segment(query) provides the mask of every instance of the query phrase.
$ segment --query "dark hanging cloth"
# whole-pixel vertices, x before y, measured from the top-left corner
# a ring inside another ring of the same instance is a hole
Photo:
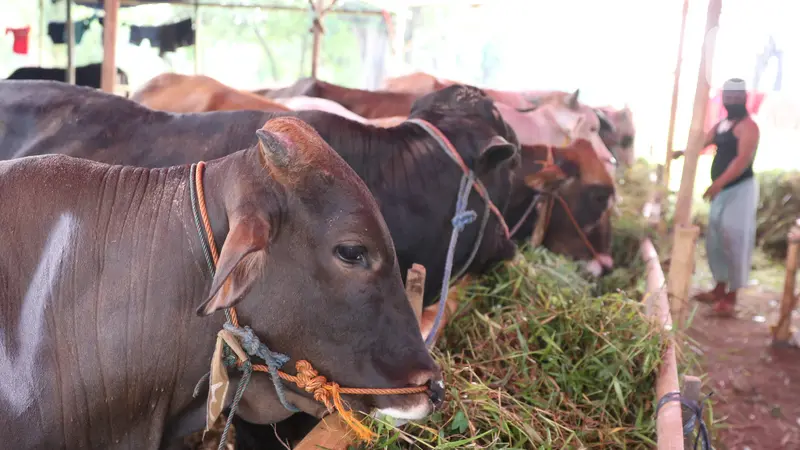
[[[62,22],[50,22],[48,25],[48,34],[54,44],[62,44],[66,43],[66,23]],[[85,33],[97,17],[94,17],[80,21],[73,22],[74,36],[74,41],[76,45],[80,43]]]
[[[190,46],[195,44],[193,26],[193,20],[190,18],[171,24],[160,26],[131,26],[130,37],[130,43],[134,45],[140,45],[143,40],[147,39],[152,47],[158,47],[160,56],[162,56],[167,52],[172,52],[181,47]]]

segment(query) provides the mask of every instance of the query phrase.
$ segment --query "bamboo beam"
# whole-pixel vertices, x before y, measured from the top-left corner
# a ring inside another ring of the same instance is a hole
[[[39,50],[38,59],[39,65],[44,68],[44,54],[45,28],[46,30],[44,7],[44,0],[39,0],[38,4],[39,8],[39,23],[38,52]]]
[[[240,4],[207,3],[201,3],[202,7],[230,9],[258,9],[278,11],[286,11],[308,13],[308,8],[292,6],[276,5]],[[336,8],[327,12],[331,14],[382,16],[382,11],[361,10],[342,8]],[[195,6],[194,0],[178,0],[169,2],[170,5],[178,5]],[[145,5],[152,5],[152,2],[145,2],[133,0],[124,0],[123,4],[132,6]]]
[[[773,345],[777,345],[788,344],[791,334],[791,324],[792,312],[797,305],[798,299],[795,294],[796,276],[798,269],[798,255],[800,252],[800,226],[794,225],[788,235],[788,242],[784,288],[781,303],[779,319],[773,330]]]
[[[201,21],[199,4],[199,0],[195,0],[194,11],[194,74],[197,75],[200,73],[200,56],[199,33],[199,29],[201,25]]]
[[[709,39],[712,30],[718,27],[722,0],[709,0],[707,13],[707,17],[697,81],[689,140],[684,157],[684,163],[680,189],[677,200],[675,211],[675,225],[686,225],[690,224],[690,218],[693,194],[697,165],[699,154],[702,149],[705,135],[704,125],[709,98],[711,71],[715,43]]]
[[[663,211],[663,202],[666,201],[669,190],[670,171],[673,154],[675,124],[678,102],[680,77],[683,59],[682,59],[685,37],[686,24],[689,4],[689,0],[684,0],[682,14],[680,29],[675,71],[674,72],[674,80],[669,121],[666,148],[666,159],[663,174],[663,179],[664,195],[660,200],[661,205]],[[666,233],[666,221],[663,220],[659,222],[659,231],[662,235]]]
[[[295,448],[295,450],[316,450],[320,449],[333,450],[346,450],[355,443],[355,436],[349,432],[348,426],[343,420],[338,412],[324,418],[303,439]],[[406,293],[419,324],[421,319],[426,273],[425,267],[414,263],[407,273],[406,284]]]
[[[67,59],[66,82],[74,85],[76,81],[75,78],[75,72],[74,49],[75,45],[74,32],[74,25],[72,17],[72,0],[67,0],[66,7],[66,33]]]
[[[695,261],[694,254],[696,242],[699,235],[699,228],[695,226],[688,226],[678,225],[675,230],[668,276],[668,288],[671,316],[678,326],[682,327],[685,321],[689,303],[688,298]]]
[[[665,280],[658,256],[652,243],[649,239],[644,239],[640,246],[640,252],[646,264],[646,284],[647,288],[644,302],[647,315],[652,317],[658,326],[667,331],[665,335],[667,343],[656,380],[656,400],[660,399],[665,395],[671,392],[679,392],[675,343],[671,332],[672,328],[672,321],[667,293],[665,289]],[[667,402],[661,409],[656,419],[657,443],[658,450],[683,450],[682,410],[680,402]]]
[[[110,93],[114,93],[117,80],[116,65],[116,49],[118,25],[118,17],[120,0],[104,0],[104,11],[105,15],[103,25],[103,46],[104,54],[102,63],[101,82],[101,89],[106,92]]]

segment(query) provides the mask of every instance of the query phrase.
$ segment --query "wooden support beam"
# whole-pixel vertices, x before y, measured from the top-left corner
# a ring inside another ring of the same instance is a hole
[[[38,60],[40,67],[45,67],[44,62],[44,45],[46,33],[46,27],[44,9],[45,11],[44,0],[39,0],[38,4],[39,10],[39,30],[38,37]]]
[[[696,226],[688,226],[678,225],[675,230],[668,276],[668,291],[672,320],[681,328],[684,324],[689,303],[688,299],[695,260],[694,256],[696,243],[700,229]]]
[[[103,46],[104,54],[102,63],[101,82],[101,89],[106,92],[110,93],[114,93],[117,80],[116,67],[116,49],[118,25],[118,16],[120,0],[104,0],[104,11],[105,13],[103,29]]]
[[[644,301],[646,314],[652,317],[656,325],[666,330],[672,330],[672,323],[664,276],[658,256],[652,243],[649,239],[645,239],[640,245],[640,253],[646,265],[646,292]],[[679,402],[668,402],[662,407],[656,420],[657,444],[657,450],[683,450],[682,425],[682,409]],[[672,333],[668,332],[664,334],[667,343],[656,380],[656,401],[671,392],[679,392],[675,343]]]
[[[700,378],[686,375],[684,378],[683,388],[681,392],[681,397],[685,400],[696,402],[700,401],[702,382]],[[693,448],[695,436],[691,435],[685,435],[683,444],[685,449],[689,449]],[[688,423],[694,413],[689,410],[683,410],[682,420],[684,424]],[[699,424],[695,423],[696,430]]]
[[[317,78],[317,74],[321,48],[321,42],[323,31],[322,22],[325,15],[329,13],[338,0],[331,0],[327,7],[324,4],[325,0],[308,0],[314,14],[314,19],[312,25],[311,32],[313,33],[312,52],[312,58],[311,77],[315,79]]]
[[[75,72],[74,49],[75,45],[74,26],[72,15],[72,0],[67,0],[66,7],[66,34],[67,56],[66,82],[74,85],[76,81],[75,78]]]
[[[238,9],[254,9],[278,11],[308,12],[308,8],[293,6],[261,4],[236,4],[214,3],[206,3],[204,2],[200,4],[205,8]],[[382,11],[352,9],[344,8],[338,8],[327,12],[331,14],[355,15],[374,16],[383,16]],[[179,5],[194,6],[196,0],[170,0],[169,5]],[[154,3],[132,0],[126,0],[125,5],[151,5]]]
[[[668,196],[669,189],[670,171],[673,154],[675,123],[678,103],[680,78],[685,35],[685,31],[689,4],[689,0],[684,0],[681,21],[675,71],[668,130],[666,148],[666,157],[663,175],[663,195],[659,203],[663,211],[663,202],[665,202]],[[666,234],[666,221],[662,219],[659,223],[659,231],[662,235]]]
[[[711,32],[718,27],[722,0],[709,0],[704,38],[701,53],[700,65],[698,73],[693,113],[688,143],[684,157],[684,163],[680,189],[676,203],[674,219],[676,225],[689,225],[690,219],[697,165],[700,152],[703,148],[705,133],[704,126],[709,98],[711,71],[715,43]]]
[[[786,262],[786,268],[783,293],[781,303],[779,320],[773,329],[773,345],[783,345],[788,344],[791,334],[791,324],[792,312],[797,306],[798,299],[795,294],[796,278],[798,267],[798,256],[800,252],[800,226],[794,225],[788,235],[788,244]]]
[[[200,52],[199,35],[199,31],[201,24],[201,20],[199,4],[199,0],[195,0],[194,11],[194,74],[197,75],[200,73],[200,58],[201,60]]]

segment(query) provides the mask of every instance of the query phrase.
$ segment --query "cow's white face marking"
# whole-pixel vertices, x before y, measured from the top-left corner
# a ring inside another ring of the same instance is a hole
[[[19,324],[14,339],[6,334],[13,330],[0,329],[0,342],[16,342],[17,355],[12,355],[8,347],[0,344],[0,398],[4,399],[9,406],[11,415],[21,415],[30,407],[38,393],[35,384],[35,378],[43,375],[36,363],[45,330],[45,311],[54,291],[54,284],[63,264],[69,259],[71,246],[74,240],[73,236],[77,229],[75,218],[69,213],[63,213],[60,217],[50,233],[35,271],[22,301]]]
[[[433,411],[433,404],[426,398],[422,399],[416,404],[406,408],[388,408],[380,409],[376,412],[395,419],[395,425],[400,425],[400,420],[403,423],[410,420],[419,420],[424,418]]]

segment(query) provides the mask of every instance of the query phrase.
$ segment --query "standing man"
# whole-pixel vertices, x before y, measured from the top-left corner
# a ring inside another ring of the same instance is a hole
[[[711,169],[712,184],[704,193],[703,198],[711,201],[706,241],[707,257],[712,274],[717,284],[713,290],[696,296],[695,300],[714,304],[713,310],[716,315],[733,318],[738,290],[748,285],[752,254],[755,242],[756,216],[758,197],[758,185],[752,168],[760,133],[758,126],[749,115],[746,108],[747,93],[744,81],[736,77],[725,82],[722,95],[723,104],[728,116],[708,132],[704,146],[715,144],[716,150]]]

